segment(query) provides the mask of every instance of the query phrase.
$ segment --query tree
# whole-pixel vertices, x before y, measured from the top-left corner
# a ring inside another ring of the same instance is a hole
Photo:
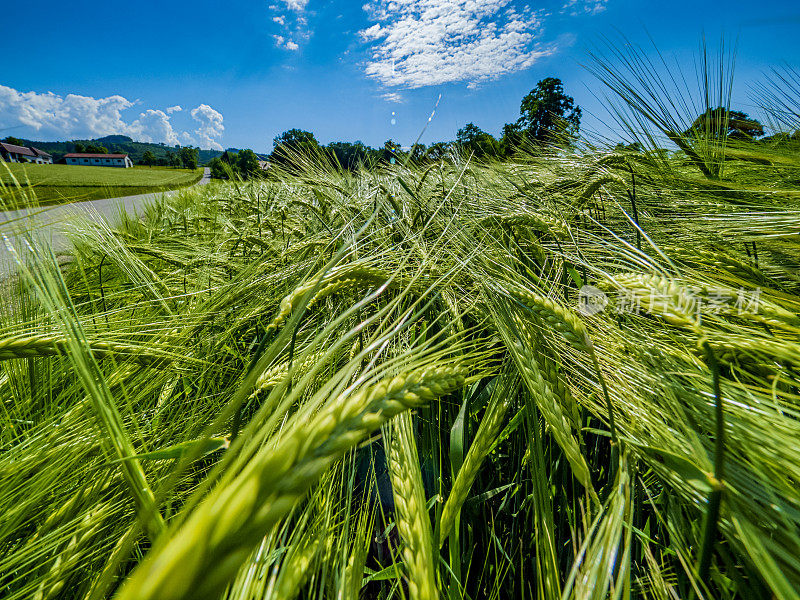
[[[394,164],[399,161],[402,157],[401,145],[395,142],[391,138],[385,142],[383,147],[380,152],[382,160],[391,164]]]
[[[246,179],[249,179],[256,175],[260,170],[259,158],[251,149],[246,149],[239,152],[236,156],[236,165],[240,174]]]
[[[152,151],[148,150],[143,153],[142,162],[151,168],[156,161],[156,158]]]
[[[15,137],[9,136],[2,140],[2,141],[8,144],[20,146],[25,146],[24,140]]]
[[[180,150],[180,158],[182,163],[185,168],[193,170],[197,169],[198,165],[199,156],[199,152],[197,148],[189,147],[182,147]]]
[[[425,156],[428,160],[435,161],[443,160],[449,154],[452,143],[450,142],[436,142],[431,144],[426,151]]]
[[[294,128],[284,132],[273,140],[273,150],[269,158],[270,162],[295,169],[302,169],[302,165],[303,159],[320,156],[320,147],[318,142],[312,133],[301,129]]]
[[[563,84],[560,79],[551,77],[539,81],[534,89],[522,99],[520,111],[521,116],[517,123],[527,139],[541,143],[551,143],[565,141],[577,135],[579,129],[581,116],[581,109],[575,106],[573,98],[564,93]]]
[[[473,123],[469,123],[457,131],[456,142],[466,154],[472,154],[478,158],[489,156],[497,156],[499,149],[497,140],[490,134],[482,130]]]
[[[210,177],[217,179],[228,179],[232,172],[229,164],[225,162],[219,157],[214,157],[208,164],[210,171]]]
[[[88,143],[85,147],[84,152],[88,153],[99,154],[108,154],[108,149],[101,145],[92,143]]]
[[[319,144],[313,133],[301,129],[293,128],[283,133],[273,140],[273,150],[272,155],[281,156],[287,156],[294,153],[305,155],[316,153],[319,149]]]
[[[85,145],[79,142],[73,142],[74,148],[74,152],[77,153],[82,153],[86,152]]]
[[[325,147],[334,165],[353,172],[361,164],[368,164],[375,160],[374,156],[376,152],[373,148],[367,146],[361,141],[354,142],[333,142]]]
[[[421,163],[425,158],[427,153],[427,149],[425,144],[419,143],[415,143],[411,148],[410,153],[411,161],[415,163]]]
[[[501,138],[499,143],[500,147],[500,151],[503,156],[510,156],[521,146],[525,138],[522,126],[519,121],[518,122],[506,124],[503,126]]]
[[[687,136],[704,138],[708,137],[717,138],[723,135],[729,139],[738,140],[752,140],[764,135],[764,130],[762,124],[756,120],[751,118],[744,112],[717,107],[713,109],[709,109],[695,119],[692,125],[683,135]]]

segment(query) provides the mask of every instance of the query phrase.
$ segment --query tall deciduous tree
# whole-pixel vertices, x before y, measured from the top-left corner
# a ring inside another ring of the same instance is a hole
[[[152,151],[148,150],[143,154],[142,161],[147,166],[151,167],[156,163],[156,158]]]
[[[301,129],[293,128],[283,133],[273,140],[274,149],[272,155],[278,157],[293,153],[307,154],[317,152],[319,148],[319,144],[313,133]]]
[[[520,128],[529,140],[539,142],[558,142],[577,135],[579,129],[581,116],[581,108],[576,106],[572,97],[565,94],[563,84],[560,79],[551,77],[539,81],[534,89],[524,97],[521,103],[521,116],[518,122]]]

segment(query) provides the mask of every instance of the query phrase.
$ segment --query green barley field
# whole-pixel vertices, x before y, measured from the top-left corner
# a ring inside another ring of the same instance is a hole
[[[0,195],[4,207],[14,208],[27,205],[34,201],[44,205],[123,196],[181,188],[196,183],[202,176],[202,170],[193,171],[186,169],[137,167],[129,169],[89,166],[17,164],[0,164]]]
[[[453,599],[797,599],[800,589],[800,155],[788,136],[766,144],[731,140],[725,134],[684,136],[669,124],[682,114],[639,87],[635,96],[606,76],[621,115],[636,115],[636,146],[523,147],[510,161],[481,160],[455,153],[445,160],[343,171],[316,156],[297,156],[263,180],[217,183],[153,202],[139,219],[75,230],[73,261],[60,264],[32,232],[29,242],[39,259],[20,267],[0,312],[0,596],[6,599]],[[779,88],[796,108],[800,94],[782,79]],[[773,114],[792,123],[792,113],[775,102]]]

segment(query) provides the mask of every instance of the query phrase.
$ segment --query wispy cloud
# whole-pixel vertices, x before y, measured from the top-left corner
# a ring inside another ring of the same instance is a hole
[[[278,14],[272,17],[272,21],[280,27],[280,33],[272,36],[276,43],[276,46],[291,51],[298,51],[301,43],[311,38],[311,32],[308,26],[308,18],[306,14],[306,9],[308,5],[308,0],[281,0],[281,4],[270,4],[270,10]]]
[[[385,85],[412,88],[463,81],[471,86],[531,67],[538,59],[551,53],[553,49],[540,46],[538,42],[541,27],[540,16],[530,8],[516,10],[508,0],[373,0],[364,6],[374,24],[360,32],[363,40],[372,44],[373,53],[365,68],[366,75]]]
[[[568,12],[571,16],[590,15],[594,15],[604,11],[606,8],[607,0],[568,0],[562,7],[562,12]]]
[[[175,130],[170,117],[183,109],[178,104],[165,110],[149,109],[139,112],[137,118],[123,116],[137,104],[119,95],[100,98],[71,94],[63,96],[52,93],[22,92],[0,84],[0,130],[21,128],[25,135],[33,137],[63,139],[90,138],[116,134],[128,135],[138,141],[174,144],[194,138],[189,133]],[[204,148],[221,148],[219,141],[224,130],[223,116],[208,105],[202,104],[190,112],[192,117],[201,124],[194,133]]]
[[[293,11],[300,12],[304,10],[308,4],[308,0],[282,0],[288,9]]]
[[[405,99],[401,93],[392,91],[390,92],[386,92],[381,94],[381,98],[388,102],[395,103],[404,103]]]

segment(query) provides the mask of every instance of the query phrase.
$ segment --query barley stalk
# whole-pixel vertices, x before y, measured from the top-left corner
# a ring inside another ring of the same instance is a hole
[[[609,183],[616,183],[625,186],[626,184],[622,178],[614,174],[608,173],[610,174],[605,174],[589,183],[576,197],[577,206],[581,206],[593,196],[603,186]]]
[[[389,278],[382,270],[362,265],[346,265],[339,267],[335,267],[323,276],[316,277],[298,287],[281,301],[278,312],[268,327],[267,331],[278,329],[301,303],[306,295],[317,287],[317,291],[309,301],[306,308],[310,309],[321,300],[339,291],[356,287],[364,283],[371,284],[386,282]]]
[[[68,341],[62,337],[46,335],[19,335],[0,340],[0,361],[24,358],[65,355],[68,347]],[[140,349],[133,346],[111,342],[96,341],[89,343],[89,349],[93,355],[99,358],[115,355],[126,358],[145,364],[161,361],[169,361],[168,357],[145,353]]]
[[[626,273],[614,276],[609,283],[626,294],[626,300],[632,304],[631,311],[636,313],[641,307],[649,314],[660,317],[670,324],[694,330],[698,329],[698,315],[696,310],[690,311],[686,309],[691,307],[692,291],[676,282],[655,274]]]
[[[522,213],[517,214],[487,217],[483,222],[498,222],[504,225],[511,226],[526,226],[537,230],[542,233],[549,234],[558,239],[570,239],[570,228],[567,223],[557,218],[541,213]]]
[[[223,488],[216,488],[170,538],[151,551],[120,592],[119,600],[173,600],[193,598],[217,598],[259,541],[305,494],[331,464],[368,435],[400,413],[452,392],[465,384],[464,366],[429,366],[401,374],[364,388],[354,394],[331,401],[310,420],[298,420],[276,445],[270,445],[259,451],[236,478]]]
[[[576,349],[588,352],[587,333],[584,323],[577,315],[553,301],[537,294],[517,287],[513,287],[509,289],[511,297],[531,313],[545,326],[550,328],[556,332]]]
[[[511,308],[506,314],[507,321],[500,321],[503,326],[500,331],[528,390],[535,401],[551,432],[570,464],[574,478],[584,486],[591,497],[597,501],[597,496],[592,484],[589,470],[578,443],[572,433],[571,427],[551,386],[540,370],[536,350],[535,332],[531,331],[531,325],[522,318],[520,308]],[[573,321],[562,321],[563,328],[567,329],[570,336],[575,336],[575,325]]]
[[[303,541],[293,545],[288,555],[282,564],[275,592],[277,598],[288,600],[295,598],[299,589],[310,575],[309,570],[324,546],[324,542],[320,539],[314,539],[310,541]]]
[[[406,570],[410,600],[434,600],[438,597],[435,579],[436,574],[430,521],[426,505],[419,462],[410,413],[404,412],[396,417],[383,431],[391,440],[388,445],[388,463],[395,505],[395,518],[399,534],[404,543],[402,554]]]
[[[107,510],[107,505],[101,505],[89,511],[81,520],[66,546],[59,551],[47,575],[41,582],[34,597],[35,600],[46,600],[56,597],[62,592],[67,581],[88,557],[90,550],[87,546],[96,541],[95,536],[100,530],[103,517],[103,512]]]
[[[670,255],[675,257],[679,260],[694,264],[703,263],[729,272],[743,279],[761,282],[765,280],[764,273],[745,262],[718,248],[711,250],[700,248],[692,248],[691,251],[685,248],[674,246],[663,246],[662,249]]]
[[[481,465],[491,449],[502,427],[505,415],[512,402],[516,385],[512,385],[507,381],[497,380],[483,417],[462,465],[457,474],[450,493],[443,507],[439,523],[439,534],[438,545],[442,546],[454,527],[457,515],[467,498],[471,487],[477,475]]]

